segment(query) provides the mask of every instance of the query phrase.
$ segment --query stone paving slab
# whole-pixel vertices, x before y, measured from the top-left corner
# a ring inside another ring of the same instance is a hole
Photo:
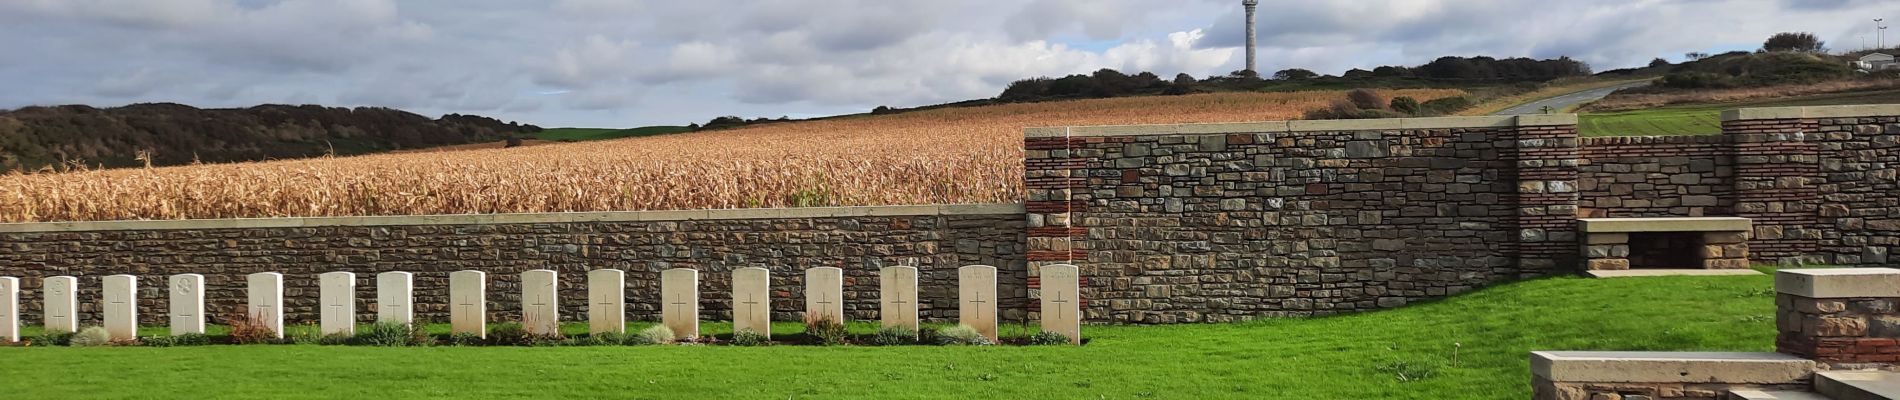
[[[1586,275],[1593,278],[1619,278],[1642,277],[1685,276],[1735,276],[1764,275],[1760,272],[1752,269],[1636,269],[1632,270],[1597,270],[1587,271]]]

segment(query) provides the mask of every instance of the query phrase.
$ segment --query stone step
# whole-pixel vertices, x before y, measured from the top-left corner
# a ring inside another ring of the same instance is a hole
[[[1815,380],[1815,390],[1834,400],[1900,400],[1900,373],[1876,371],[1827,371],[1817,373]]]
[[[1802,391],[1772,391],[1750,390],[1736,390],[1731,392],[1730,399],[1739,400],[1831,400],[1824,396],[1815,393]]]
[[[1760,272],[1752,269],[1634,269],[1630,270],[1596,270],[1586,271],[1587,275],[1593,278],[1618,278],[1641,277],[1680,276],[1731,276],[1764,275]]]
[[[1708,383],[1713,382],[1737,384],[1795,384],[1805,382],[1812,374],[1814,361],[1777,353],[1691,352],[1538,351],[1531,354],[1532,374],[1552,382],[1637,383]]]

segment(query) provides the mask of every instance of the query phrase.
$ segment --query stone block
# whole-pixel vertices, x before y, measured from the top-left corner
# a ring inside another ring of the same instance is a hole
[[[879,274],[880,284],[879,290],[880,298],[880,318],[882,327],[896,327],[909,329],[915,331],[921,327],[918,312],[918,268],[907,266],[895,266],[881,269]]]
[[[1777,292],[1811,298],[1900,297],[1900,269],[1888,268],[1834,268],[1830,269],[1784,269],[1776,272],[1776,288]]]
[[[1081,319],[1080,301],[1081,301],[1079,268],[1072,265],[1057,264],[1042,267],[1040,273],[1041,331],[1060,333],[1069,338],[1072,344],[1080,344],[1082,337],[1080,333]]]
[[[1629,270],[1629,260],[1625,259],[1591,259],[1586,262],[1587,269],[1594,270]]]
[[[1596,245],[1601,244],[1629,244],[1629,235],[1626,233],[1590,233],[1586,235],[1587,240],[1586,244]]]
[[[394,323],[408,325],[414,323],[413,284],[413,274],[406,272],[394,271],[377,274],[377,300],[378,322]]]
[[[452,333],[472,334],[486,339],[487,306],[486,301],[486,273],[482,271],[469,270],[450,272],[450,316]]]
[[[130,275],[110,275],[102,278],[101,306],[104,316],[104,327],[112,341],[126,341],[135,340],[138,335],[138,320],[137,277]]]
[[[826,320],[837,323],[848,323],[844,310],[843,270],[835,267],[818,267],[805,270],[805,322],[809,324]]]
[[[1815,361],[1778,353],[1672,352],[1598,352],[1576,351],[1538,351],[1531,354],[1532,375],[1554,382],[1621,383],[1692,383],[1715,382],[1742,384],[1801,384],[1813,372]]]
[[[626,286],[625,272],[617,269],[600,269],[588,272],[588,310],[590,333],[596,334],[605,333],[624,333],[626,324],[625,301]]]
[[[980,333],[994,341],[997,337],[997,304],[998,298],[997,269],[991,266],[973,265],[963,267],[958,270],[959,300],[959,313],[960,323],[974,328]]]
[[[355,335],[356,317],[356,274],[349,272],[330,272],[319,275],[319,330],[324,335],[344,335],[351,336]]]

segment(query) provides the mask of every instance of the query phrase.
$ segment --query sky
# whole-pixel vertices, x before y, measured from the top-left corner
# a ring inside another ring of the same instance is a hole
[[[903,107],[993,97],[1012,80],[1083,73],[1103,68],[1201,76],[1222,74],[1244,68],[1244,13],[1238,0],[704,0],[0,0],[0,108],[61,104],[113,106],[142,102],[174,102],[203,107],[242,107],[265,103],[395,107],[431,116],[452,113],[478,114],[549,127],[623,127],[688,124],[723,115],[808,117],[863,112],[880,105]],[[1259,15],[1260,71],[1303,67],[1327,74],[1382,65],[1417,65],[1445,55],[1546,58],[1570,55],[1600,70],[1637,66],[1659,56],[1678,62],[1684,53],[1755,49],[1767,36],[1780,31],[1811,31],[1840,51],[1874,41],[1874,17],[1900,17],[1900,2],[1888,0],[1644,0],[1545,1],[1517,0],[1262,0]],[[1900,43],[1900,30],[1890,30],[1888,43]]]

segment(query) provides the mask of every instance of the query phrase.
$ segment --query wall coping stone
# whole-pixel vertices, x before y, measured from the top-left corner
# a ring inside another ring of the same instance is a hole
[[[1900,297],[1900,269],[1888,268],[1828,268],[1826,269],[1785,269],[1777,271],[1775,279],[1775,289],[1780,293],[1812,298],[1855,298],[1868,297],[1881,298]]]
[[[1786,354],[1758,352],[1606,352],[1584,351],[1536,351],[1531,354],[1532,374],[1552,382],[1612,383],[1720,383],[1743,384],[1794,384],[1810,378],[1816,365],[1814,361]]]
[[[1807,119],[1824,118],[1843,118],[1889,116],[1900,115],[1900,104],[1879,104],[1874,105],[1811,106],[1807,107],[1777,107],[1733,109],[1724,111],[1722,115],[1722,121],[1755,120]]]
[[[1577,124],[1577,114],[1535,114],[1507,116],[1471,116],[1346,120],[1308,120],[1225,123],[1092,126],[1057,127],[1031,127],[1025,129],[1025,138],[1098,137],[1161,135],[1208,135],[1217,134],[1315,132],[1348,131],[1508,127],[1527,126],[1568,126]]]
[[[1669,232],[1733,232],[1748,231],[1752,229],[1752,220],[1748,218],[1734,217],[1657,217],[1653,218],[1578,218],[1579,230],[1585,233]]]
[[[1026,208],[1020,203],[969,204],[745,209],[538,213],[388,216],[310,217],[224,219],[51,222],[0,224],[0,233],[79,232],[88,231],[160,230],[180,230],[362,226],[470,225],[666,221],[777,219],[900,216],[1023,214]]]

